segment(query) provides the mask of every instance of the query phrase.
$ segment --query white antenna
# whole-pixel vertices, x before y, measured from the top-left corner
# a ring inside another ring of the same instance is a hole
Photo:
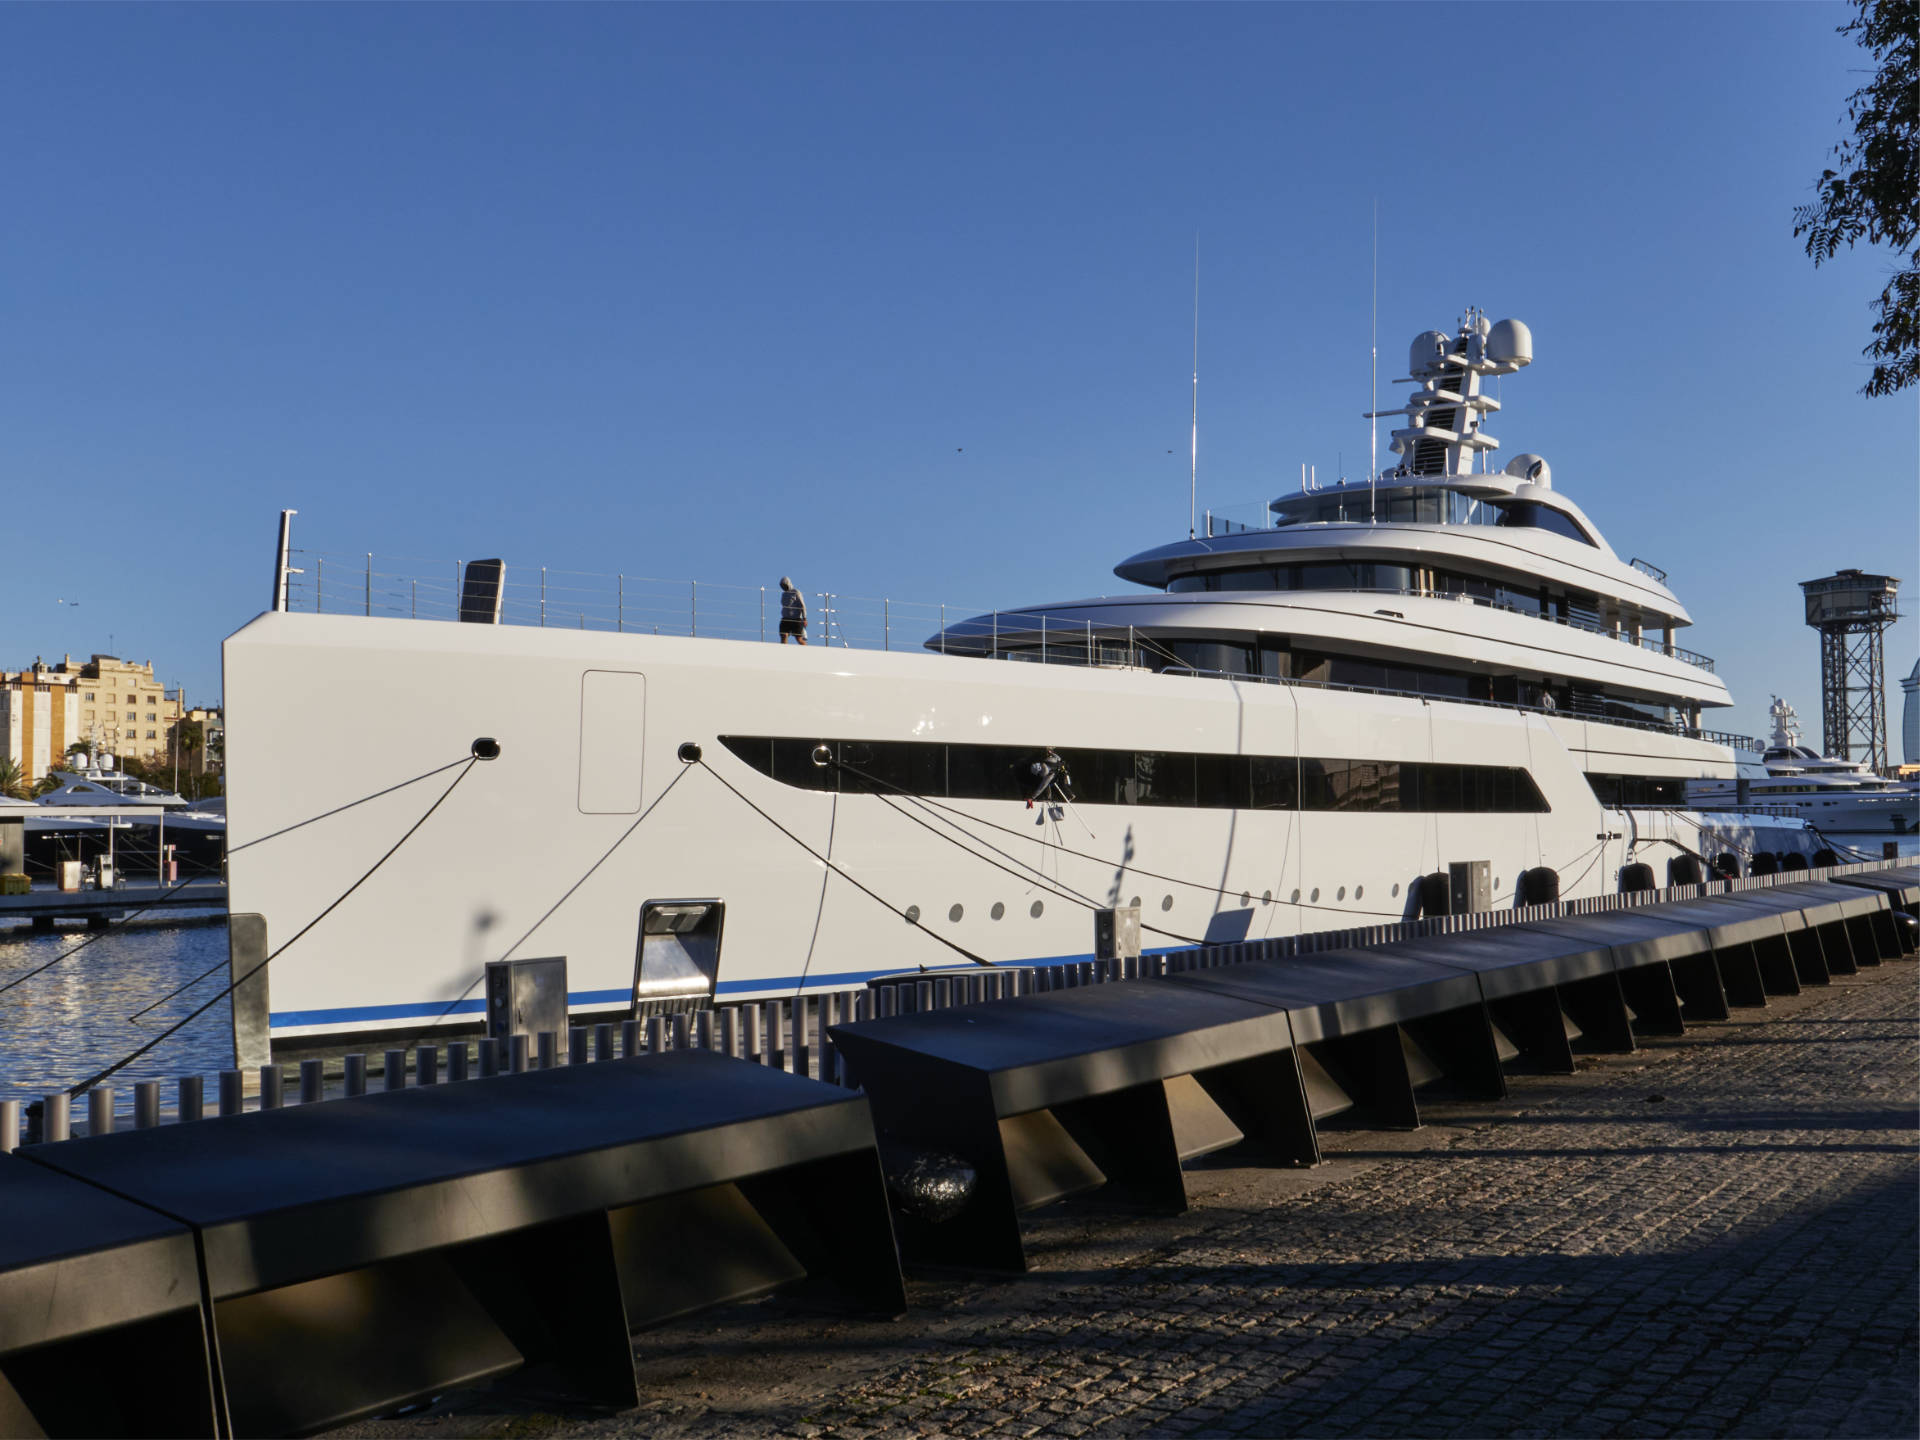
[[[1196,231],[1193,327],[1193,384],[1190,485],[1190,540],[1195,538],[1197,530],[1197,403],[1198,380],[1197,365],[1199,317],[1200,237]]]
[[[1375,488],[1378,474],[1377,451],[1377,397],[1377,310],[1378,284],[1378,200],[1375,196],[1373,207],[1372,270],[1372,303],[1370,336],[1371,352],[1370,388],[1370,439],[1369,514],[1370,522],[1376,519],[1375,506]]]

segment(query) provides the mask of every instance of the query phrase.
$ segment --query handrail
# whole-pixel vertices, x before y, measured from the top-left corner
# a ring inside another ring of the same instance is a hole
[[[1664,584],[1668,581],[1668,573],[1662,569],[1638,557],[1634,557],[1629,562],[1632,567],[1637,569]]]
[[[826,590],[809,592],[812,641],[844,648],[891,650],[893,630],[902,630],[903,649],[1032,662],[1135,669],[1141,645],[1154,643],[1134,627],[1071,620],[1051,611],[1010,611],[855,596]],[[502,581],[501,623],[772,642],[778,635],[780,592],[768,588],[507,565]],[[371,554],[340,556],[296,549],[302,564],[288,574],[288,609],[327,613],[457,621],[464,566],[459,562],[423,561],[421,573],[376,570]],[[1758,751],[1763,747],[1748,736],[1510,702],[1446,696],[1456,703],[1512,709],[1672,734]],[[1432,699],[1424,692],[1228,672],[1204,672],[1175,663],[1160,673],[1208,675],[1239,680]],[[1613,632],[1566,617],[1542,617],[1465,593],[1430,592],[1431,598],[1461,599],[1606,635]],[[1007,640],[1040,638],[1040,651],[1005,652]],[[1674,648],[1674,657],[1712,671],[1712,660]],[[1335,592],[1405,596],[1405,591],[1357,588]],[[1642,640],[1642,646],[1665,654],[1657,642]],[[907,637],[932,630],[924,643]]]

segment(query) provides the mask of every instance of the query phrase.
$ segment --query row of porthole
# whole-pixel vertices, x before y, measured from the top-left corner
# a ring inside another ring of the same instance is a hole
[[[909,905],[902,914],[909,923],[918,924],[923,916],[919,905]],[[958,902],[950,906],[947,919],[953,923],[959,923],[964,917],[964,906]],[[1003,902],[995,901],[988,914],[992,920],[997,921],[1005,918],[1006,908]],[[1042,900],[1034,900],[1029,908],[1029,917],[1037,919],[1043,915],[1045,907]],[[1164,911],[1170,911],[1173,907],[1173,897],[1169,894],[1163,897],[1160,908]],[[1138,908],[1142,901],[1137,895],[1130,902],[1133,907]]]
[[[948,920],[958,924],[964,917],[964,905],[955,902],[949,909]],[[918,924],[922,913],[918,905],[910,905],[903,913],[909,923]],[[1005,917],[1006,907],[1002,902],[995,901],[990,910],[990,919],[997,921]],[[1029,908],[1031,918],[1039,919],[1044,912],[1044,902],[1036,899]],[[1159,905],[1163,912],[1172,910],[1174,902],[1171,894],[1166,894]],[[1313,887],[1307,898],[1307,903],[1318,903],[1321,897],[1321,888]],[[1365,898],[1365,885],[1355,885],[1352,898],[1357,902]],[[1348,893],[1347,886],[1339,886],[1334,897],[1337,902],[1345,902]],[[1302,891],[1296,888],[1291,892],[1290,903],[1298,905],[1302,900]],[[1253,901],[1251,892],[1243,892],[1240,898],[1243,907],[1251,907]],[[1273,902],[1273,891],[1262,892],[1260,904],[1267,905]],[[1391,897],[1399,898],[1402,886],[1397,882],[1391,886]],[[1128,903],[1137,910],[1141,904],[1141,897],[1135,896]]]

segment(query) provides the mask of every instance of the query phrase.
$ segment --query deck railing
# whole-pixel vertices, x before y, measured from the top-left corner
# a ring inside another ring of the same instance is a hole
[[[854,649],[932,651],[1029,663],[1144,669],[1259,684],[1276,684],[1432,699],[1427,692],[1219,670],[1200,670],[1181,661],[1163,642],[1128,626],[1071,620],[1049,611],[1016,611],[806,590],[810,643]],[[750,586],[506,564],[502,580],[501,623],[544,627],[773,642],[779,639],[781,592],[777,586]],[[289,609],[304,612],[457,621],[465,563],[292,550],[286,591]],[[1760,750],[1757,740],[1653,719],[1631,719],[1591,710],[1447,696],[1460,703],[1561,715]],[[1713,661],[1676,648],[1670,653],[1710,671]],[[1559,623],[1601,634],[1612,632],[1569,617],[1552,617]],[[1482,596],[1448,594],[1439,596],[1507,610]],[[1401,596],[1405,592],[1356,589],[1342,592]]]

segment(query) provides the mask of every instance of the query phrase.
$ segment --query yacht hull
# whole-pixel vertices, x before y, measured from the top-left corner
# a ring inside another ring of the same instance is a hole
[[[1102,669],[656,636],[279,613],[264,615],[225,642],[231,911],[263,917],[270,952],[338,903],[270,965],[267,1002],[276,1043],[374,1031],[402,1036],[479,1023],[486,961],[564,954],[575,1015],[627,1011],[634,991],[640,910],[646,901],[708,897],[727,906],[716,998],[737,1000],[856,985],[877,974],[974,962],[1038,964],[1091,953],[1095,905],[1140,903],[1148,949],[1398,921],[1411,915],[1418,879],[1463,859],[1490,861],[1496,906],[1512,906],[1522,871],[1551,866],[1564,899],[1616,890],[1622,865],[1647,860],[1664,882],[1666,856],[1720,845],[1748,823],[1603,809],[1583,773],[1601,749],[1676,775],[1731,777],[1732,752],[1672,736],[1434,699]],[[746,764],[720,738],[741,735],[1293,756],[1525,768],[1547,806],[1535,813],[1265,810],[900,797],[800,789]],[[1810,849],[1799,827],[1784,827],[1773,849]],[[498,741],[498,759],[468,762],[476,738]]]

